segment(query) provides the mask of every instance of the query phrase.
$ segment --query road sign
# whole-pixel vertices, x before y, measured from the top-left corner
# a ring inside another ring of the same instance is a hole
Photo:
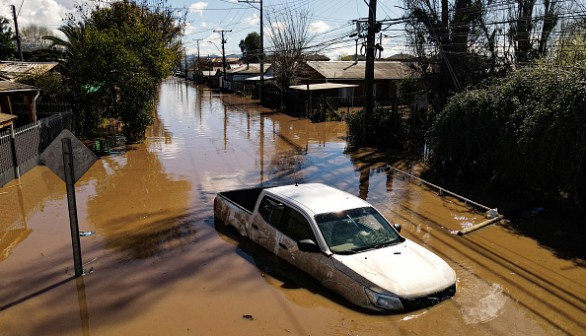
[[[66,183],[68,205],[74,262],[75,277],[83,276],[81,249],[80,243],[75,190],[75,184],[81,177],[97,160],[97,156],[90,150],[68,130],[63,130],[58,136],[40,156],[40,162],[48,167]]]
[[[69,131],[64,129],[40,156],[40,163],[48,167],[64,181],[65,181],[65,177],[62,148],[62,138],[71,138],[74,175],[74,183],[78,181],[89,168],[97,161],[98,157]]]

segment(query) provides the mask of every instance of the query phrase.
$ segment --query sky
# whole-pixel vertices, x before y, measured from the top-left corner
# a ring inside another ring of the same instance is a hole
[[[250,32],[260,32],[259,0],[248,0],[255,3],[246,3],[235,0],[210,0],[204,1],[166,0],[166,5],[176,10],[176,14],[187,13],[185,31],[183,42],[188,56],[197,54],[198,39],[200,56],[221,55],[221,35],[213,30],[232,30],[225,33],[226,45],[226,54],[241,53],[238,43]],[[309,19],[309,33],[312,37],[309,50],[316,51],[335,60],[344,55],[354,55],[356,47],[355,39],[349,37],[355,25],[352,21],[360,18],[365,19],[368,15],[368,6],[365,0],[263,0],[263,17],[265,49],[271,50],[269,19],[276,23],[285,8],[307,11]],[[10,5],[14,5],[17,11],[19,28],[34,24],[47,27],[57,35],[62,36],[58,30],[67,14],[75,12],[75,6],[81,4],[95,5],[99,0],[2,0],[0,7],[0,16],[8,17],[12,25],[12,10]],[[411,53],[405,42],[403,27],[399,25],[386,27],[382,34],[383,58],[398,53]],[[377,11],[377,20],[393,19],[400,18],[404,13],[401,8],[404,0],[378,0]],[[382,37],[377,33],[377,42]]]

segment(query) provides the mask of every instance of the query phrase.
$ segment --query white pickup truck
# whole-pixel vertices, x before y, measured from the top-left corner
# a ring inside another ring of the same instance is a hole
[[[218,193],[214,201],[214,217],[228,226],[234,227],[240,234],[317,279],[325,286],[358,306],[377,311],[396,311],[413,310],[432,305],[456,294],[456,273],[446,262],[430,251],[400,235],[400,225],[392,225],[372,206],[362,199],[337,189],[321,184],[305,184],[237,190]]]

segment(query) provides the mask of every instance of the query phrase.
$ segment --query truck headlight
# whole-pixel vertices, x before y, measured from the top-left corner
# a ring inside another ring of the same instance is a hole
[[[382,294],[370,289],[365,287],[365,292],[372,304],[379,308],[387,310],[399,311],[404,309],[403,305],[400,299],[396,297],[386,294]]]

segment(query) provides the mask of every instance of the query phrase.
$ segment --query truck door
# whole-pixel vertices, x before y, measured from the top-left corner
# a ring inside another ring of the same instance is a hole
[[[297,246],[297,241],[305,239],[310,239],[317,243],[315,235],[309,222],[299,211],[288,207],[284,221],[284,230],[277,235],[277,255],[297,267],[316,278],[321,282],[325,281],[330,278],[335,274],[335,270],[332,265],[330,258],[322,253],[316,252],[304,252],[299,250]]]
[[[276,250],[277,244],[277,236],[284,224],[284,215],[288,207],[278,200],[268,196],[265,196],[261,201],[257,213],[253,218],[249,232],[250,239],[275,254],[277,254]]]

